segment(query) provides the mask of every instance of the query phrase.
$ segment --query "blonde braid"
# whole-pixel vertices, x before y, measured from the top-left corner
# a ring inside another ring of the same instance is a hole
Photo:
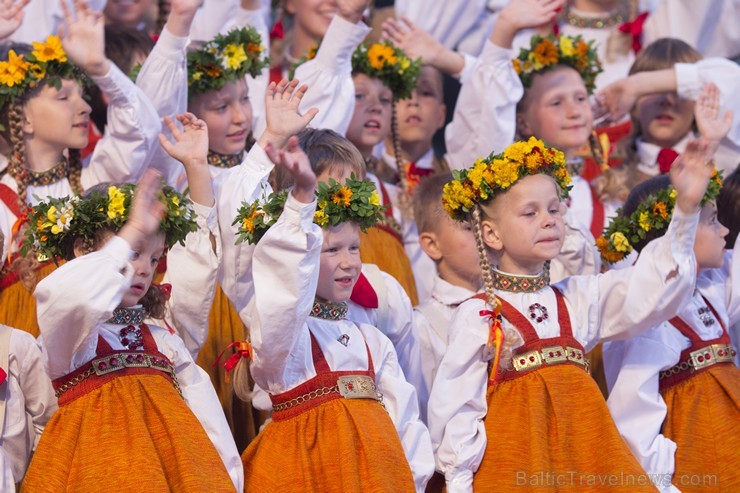
[[[17,100],[10,104],[8,112],[8,119],[10,142],[12,149],[12,154],[8,168],[8,173],[16,180],[17,188],[18,203],[21,211],[25,211],[27,207],[26,202],[26,189],[27,185],[19,176],[19,167],[23,166],[26,160],[26,149],[23,128],[24,117],[23,114],[23,103]]]
[[[395,97],[391,107],[391,134],[393,146],[393,150],[396,161],[398,172],[400,189],[398,197],[399,203],[399,208],[404,218],[413,218],[413,208],[406,173],[404,160],[402,155],[398,125],[396,106],[397,101]]]
[[[81,183],[82,162],[81,155],[81,151],[78,149],[68,149],[69,159],[67,174],[69,183],[73,193],[80,195],[84,192]]]
[[[232,383],[234,391],[238,398],[245,402],[250,402],[252,399],[252,386],[250,380],[250,374],[249,369],[250,365],[250,361],[243,357],[241,357],[234,368],[232,379]]]

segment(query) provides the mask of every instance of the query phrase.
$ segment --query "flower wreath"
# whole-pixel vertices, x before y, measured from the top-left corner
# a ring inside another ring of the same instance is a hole
[[[566,167],[564,153],[554,148],[548,147],[540,140],[532,137],[527,141],[514,142],[501,153],[478,159],[470,169],[453,171],[453,179],[444,186],[442,200],[444,208],[452,218],[461,221],[466,220],[476,203],[486,202],[499,193],[506,191],[518,180],[526,176],[543,173],[553,177],[559,186],[562,198],[567,198],[571,179]]]
[[[363,43],[355,50],[352,56],[352,70],[380,80],[391,90],[395,99],[405,99],[410,97],[416,85],[416,81],[420,73],[422,62],[420,58],[412,61],[403,51],[386,40],[385,42],[371,44]]]
[[[549,70],[555,66],[562,65],[573,67],[581,76],[590,95],[594,91],[596,76],[603,71],[596,49],[593,45],[593,41],[586,42],[579,36],[572,37],[563,35],[557,38],[551,35],[544,38],[535,34],[531,39],[529,49],[521,48],[519,55],[513,61],[514,68],[525,87],[530,87],[535,74]]]
[[[362,231],[374,225],[382,219],[382,212],[385,208],[381,203],[380,197],[372,180],[356,180],[354,174],[343,184],[330,179],[328,183],[320,182],[316,191],[317,207],[314,216],[314,223],[322,227],[335,226],[343,222],[350,221],[358,224]],[[237,225],[237,244],[244,242],[256,244],[270,227],[276,223],[283,210],[289,191],[281,191],[250,203],[243,202],[232,225]]]
[[[33,49],[30,54],[18,54],[13,50],[8,51],[8,60],[0,61],[0,107],[4,107],[8,103],[22,96],[28,91],[37,88],[43,83],[47,83],[58,89],[61,88],[61,79],[75,79],[85,87],[88,83],[88,79],[82,70],[68,60],[60,40],[57,36],[49,35],[45,42],[33,42]]]
[[[29,226],[25,233],[25,239],[22,249],[23,256],[30,248],[41,258],[52,259],[66,257],[73,243],[76,238],[93,239],[96,233],[102,229],[119,230],[128,219],[136,185],[128,183],[120,186],[110,185],[106,191],[93,190],[85,197],[73,196],[58,198],[51,198],[32,207],[28,215]],[[167,248],[177,243],[183,244],[187,234],[198,229],[190,199],[169,187],[164,187],[159,200],[167,207],[159,231],[165,233]]]
[[[220,34],[204,45],[201,49],[189,52],[187,57],[188,71],[188,86],[191,95],[221,89],[227,82],[231,82],[243,77],[247,74],[255,78],[269,62],[268,57],[262,57],[265,48],[262,44],[261,35],[252,27],[243,27],[231,31],[225,35]]]
[[[596,245],[604,261],[608,263],[619,262],[632,252],[633,246],[646,238],[649,231],[667,229],[670,222],[676,201],[677,193],[674,187],[670,186],[658,192],[650,195],[628,216],[624,216],[622,209],[617,210],[617,215],[596,241]],[[701,204],[703,206],[708,202],[715,200],[719,194],[722,184],[722,172],[715,169],[711,177]]]

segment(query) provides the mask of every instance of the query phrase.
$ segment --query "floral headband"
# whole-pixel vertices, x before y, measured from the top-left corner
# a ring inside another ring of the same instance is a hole
[[[19,55],[13,50],[9,51],[7,60],[0,61],[0,108],[22,96],[28,91],[37,87],[43,82],[49,83],[58,89],[61,85],[61,79],[74,79],[87,86],[87,78],[80,68],[68,61],[66,54],[61,44],[61,40],[57,36],[49,35],[45,42],[34,42],[32,53]]]
[[[621,209],[617,211],[617,215],[596,241],[596,245],[603,260],[609,263],[619,262],[632,252],[633,246],[646,238],[649,231],[660,231],[668,228],[676,202],[677,193],[674,187],[670,186],[654,194],[649,195],[630,216],[624,216]],[[701,202],[702,206],[711,201],[716,200],[722,186],[722,172],[715,169],[712,174],[704,196]]]
[[[236,28],[225,35],[219,34],[200,49],[188,53],[188,86],[191,94],[201,93],[222,88],[227,82],[231,82],[243,77],[247,74],[255,78],[269,62],[268,57],[262,57],[264,49],[260,34],[252,27]]]
[[[405,99],[410,97],[416,85],[416,81],[420,73],[422,63],[420,59],[413,61],[401,50],[386,40],[386,42],[370,44],[364,43],[359,46],[352,55],[352,66],[353,72],[359,72],[380,80],[392,91],[395,99]]]
[[[119,230],[128,219],[132,200],[136,186],[132,183],[119,186],[110,185],[106,191],[94,190],[84,197],[75,196],[60,198],[51,198],[32,207],[28,215],[29,226],[26,232],[22,255],[30,248],[40,257],[51,259],[66,256],[70,245],[76,238],[91,239],[101,229]],[[177,243],[183,244],[188,233],[195,231],[197,227],[190,199],[169,187],[164,187],[159,200],[166,206],[166,211],[159,230],[166,235],[166,245],[170,247]]]
[[[323,227],[334,226],[347,221],[357,223],[363,231],[372,226],[382,219],[382,212],[385,207],[381,205],[380,197],[372,180],[356,180],[353,175],[343,185],[330,178],[329,183],[320,182],[316,193],[318,205],[313,222]],[[246,241],[251,244],[256,244],[270,227],[275,224],[283,210],[289,191],[281,191],[251,203],[243,202],[233,223],[238,226],[236,244]]]
[[[555,179],[561,191],[561,197],[567,198],[571,179],[566,167],[564,154],[559,150],[545,146],[541,140],[532,137],[527,141],[515,142],[506,148],[504,152],[496,155],[492,154],[485,158],[479,158],[470,169],[453,171],[453,179],[444,186],[442,200],[445,209],[454,220],[465,221],[476,204],[486,202],[496,195],[509,189],[518,180],[528,175],[547,174]]]
[[[564,65],[574,68],[581,76],[590,95],[594,91],[596,76],[603,71],[596,49],[593,45],[593,41],[586,42],[579,36],[572,37],[563,35],[557,38],[551,35],[545,38],[535,35],[530,39],[530,49],[521,48],[519,55],[513,61],[514,68],[525,87],[530,87],[534,75],[548,70],[557,65]]]

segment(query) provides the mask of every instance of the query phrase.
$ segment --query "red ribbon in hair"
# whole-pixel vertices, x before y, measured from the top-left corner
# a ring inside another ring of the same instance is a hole
[[[167,283],[163,283],[161,284],[154,284],[152,285],[156,288],[165,296],[166,300],[170,300],[172,288],[171,284]]]
[[[227,358],[223,365],[227,372],[231,371],[236,365],[239,362],[240,358],[253,359],[253,350],[251,344],[247,341],[236,341],[228,345],[219,355],[213,366],[217,367],[222,357],[227,350],[236,347],[237,351]]]
[[[7,374],[5,370],[1,368],[0,369],[0,385],[5,382],[7,378]]]
[[[280,39],[280,40],[284,39],[284,26],[281,18],[275,22],[269,35],[269,40]]]
[[[626,34],[630,34],[632,37],[632,49],[636,55],[642,49],[642,36],[644,23],[650,12],[644,12],[631,21],[626,22],[617,29]]]

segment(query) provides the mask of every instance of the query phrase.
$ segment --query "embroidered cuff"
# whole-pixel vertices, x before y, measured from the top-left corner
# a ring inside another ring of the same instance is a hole
[[[446,491],[449,493],[468,493],[472,491],[473,477],[473,472],[468,470],[456,471],[446,474]]]

